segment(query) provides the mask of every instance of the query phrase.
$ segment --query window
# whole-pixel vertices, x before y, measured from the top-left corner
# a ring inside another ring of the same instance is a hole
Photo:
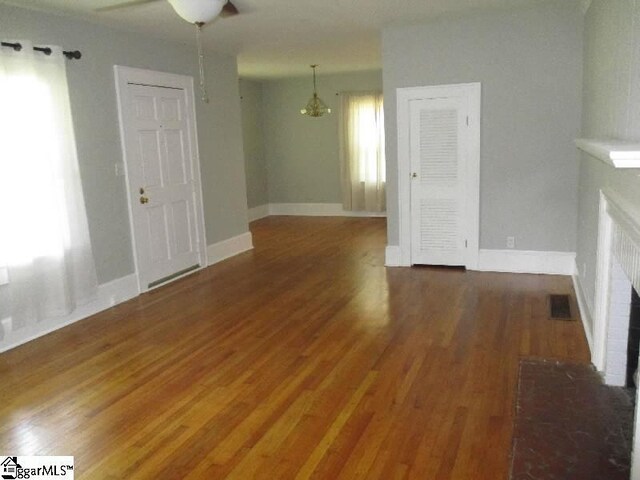
[[[11,317],[11,329],[16,330],[43,319],[67,314],[94,294],[97,283],[90,242],[76,151],[68,92],[65,61],[60,47],[53,47],[50,56],[35,51],[27,42],[23,42],[21,51],[5,48],[0,49],[0,182],[0,295],[3,300],[3,314]]]
[[[52,99],[53,92],[45,80],[31,72],[19,73],[0,75],[0,103],[3,107],[0,117],[0,131],[5,132],[0,147],[0,201],[2,216],[2,230],[6,232],[0,240],[0,263],[5,264],[20,265],[27,264],[38,258],[61,257],[64,252],[63,246],[65,213],[61,205],[64,201],[64,183],[61,179],[62,153],[59,143],[63,140],[63,133],[58,131],[60,127],[56,124],[55,109]]]
[[[381,93],[343,93],[341,104],[341,157],[343,206],[345,210],[377,212],[385,211],[385,188],[386,176],[383,98]]]

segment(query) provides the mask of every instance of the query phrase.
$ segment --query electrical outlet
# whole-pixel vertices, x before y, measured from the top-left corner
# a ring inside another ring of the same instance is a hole
[[[115,164],[115,174],[117,177],[124,176],[125,173],[124,168],[124,163],[122,162],[118,162],[116,163]]]
[[[511,236],[509,236],[508,235],[506,245],[507,243],[507,248],[513,249],[514,247],[515,249],[515,237]]]

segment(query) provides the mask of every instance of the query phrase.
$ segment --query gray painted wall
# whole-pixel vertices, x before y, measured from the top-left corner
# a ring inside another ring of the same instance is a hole
[[[475,82],[482,82],[480,246],[486,249],[505,249],[507,236],[515,236],[517,250],[575,251],[576,227],[578,156],[572,142],[580,130],[582,61],[582,38],[583,18],[575,1],[542,3],[534,8],[485,13],[453,19],[444,19],[417,26],[386,28],[383,32],[383,66],[386,122],[388,241],[390,245],[398,245],[396,88],[403,87]]]
[[[81,174],[85,195],[91,237],[99,281],[104,283],[134,272],[124,176],[116,177],[114,163],[122,161],[113,70],[115,64],[196,76],[197,68],[193,46],[175,44],[84,22],[70,17],[53,15],[0,5],[0,31],[3,39],[24,38],[43,44],[56,44],[83,51],[83,60],[69,62],[67,68]],[[236,60],[230,57],[209,53],[207,57],[208,86],[211,104],[196,102],[207,240],[210,244],[248,231],[239,97]]]
[[[633,141],[640,141],[640,32],[640,0],[594,0],[587,13],[585,21],[585,61],[584,65],[583,138],[603,138],[610,137]],[[617,170],[584,153],[580,162],[577,262],[580,283],[589,307],[593,311],[594,302],[599,200],[599,189],[606,188],[612,190],[640,212],[640,170]]]
[[[308,77],[263,82],[264,137],[267,162],[269,203],[341,203],[340,171],[338,129],[339,109],[339,98],[335,93],[346,91],[382,90],[382,79],[380,71],[349,74],[329,75],[318,75],[318,94],[332,110],[332,114],[318,118],[311,118],[300,114],[300,109],[304,107],[312,94],[311,68]]]
[[[242,122],[245,162],[247,197],[247,203],[249,208],[267,204],[268,200],[267,166],[264,143],[263,124],[263,87],[261,82],[240,79],[240,89],[242,112]]]

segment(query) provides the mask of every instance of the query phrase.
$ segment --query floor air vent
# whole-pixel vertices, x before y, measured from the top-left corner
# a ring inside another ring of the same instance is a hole
[[[555,295],[551,294],[553,295],[549,295],[550,315],[550,319],[565,320],[574,320],[574,319],[571,313],[570,299],[569,295]]]

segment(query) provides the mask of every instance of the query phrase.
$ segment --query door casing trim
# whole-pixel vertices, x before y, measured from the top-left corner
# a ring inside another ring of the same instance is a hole
[[[481,112],[481,83],[472,83],[399,88],[396,90],[397,108],[397,142],[399,232],[400,257],[398,266],[411,266],[411,203],[410,122],[410,101],[457,96],[465,96],[468,102],[469,122],[469,139],[467,165],[467,175],[465,219],[467,246],[465,257],[465,268],[473,270],[478,269],[479,243],[480,189],[480,144]]]

